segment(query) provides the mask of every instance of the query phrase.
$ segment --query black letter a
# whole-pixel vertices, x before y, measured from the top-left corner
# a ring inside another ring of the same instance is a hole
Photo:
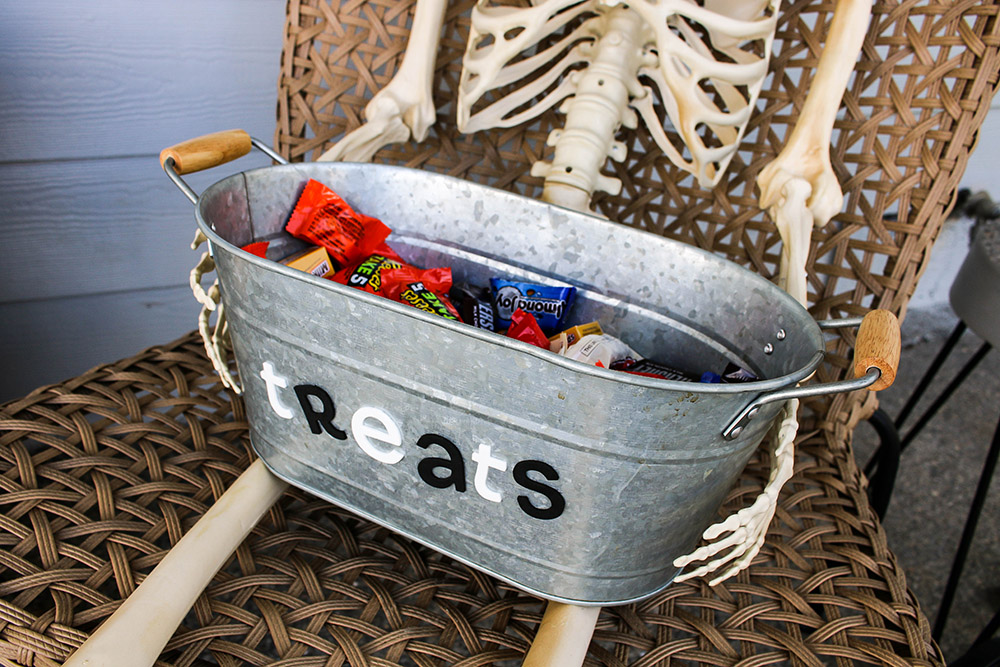
[[[442,489],[453,485],[458,492],[465,492],[466,488],[464,460],[461,452],[456,445],[446,438],[436,434],[425,434],[418,440],[417,445],[422,448],[426,449],[431,445],[438,445],[445,449],[450,458],[438,458],[430,457],[421,460],[418,465],[418,471],[422,480],[433,487]],[[450,470],[450,474],[444,477],[439,477],[434,472],[436,468],[440,468]]]

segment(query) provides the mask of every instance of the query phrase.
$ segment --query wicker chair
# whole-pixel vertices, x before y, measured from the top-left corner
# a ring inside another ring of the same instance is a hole
[[[0,663],[58,665],[109,615],[252,459],[242,403],[219,384],[195,334],[0,406]],[[603,610],[587,657],[589,665],[939,663],[942,658],[866,497],[866,483],[851,453],[851,431],[876,408],[873,395],[858,393],[812,401],[801,428],[794,477],[786,487],[764,548],[749,569],[712,589],[702,581],[677,584],[640,603]],[[535,633],[543,602],[294,489],[285,495],[216,577],[161,656],[162,664],[407,665],[517,665]],[[860,61],[844,99],[832,146],[833,164],[847,196],[844,212],[813,238],[809,264],[810,310],[816,318],[860,315],[875,306],[903,313],[953,198],[998,81],[998,5],[969,1],[938,3],[877,2]],[[625,132],[630,158],[608,167],[625,184],[620,196],[598,196],[595,207],[610,219],[706,248],[770,277],[777,271],[779,241],[775,228],[756,206],[755,177],[778,149],[804,98],[834,4],[805,1],[784,7],[778,26],[772,72],[745,139],[722,184],[708,192],[670,164],[646,135]],[[413,0],[326,3],[289,0],[278,100],[277,148],[291,159],[310,159],[359,123],[365,103],[391,76],[405,47]],[[377,160],[438,171],[536,196],[541,186],[528,172],[544,151],[552,113],[530,128],[458,135],[452,113],[442,113],[428,141],[383,149]],[[453,109],[472,0],[450,6],[438,59],[436,97],[438,109]],[[723,512],[751,503],[767,479],[766,457],[751,462]],[[832,342],[820,380],[844,376],[853,339],[847,332]]]

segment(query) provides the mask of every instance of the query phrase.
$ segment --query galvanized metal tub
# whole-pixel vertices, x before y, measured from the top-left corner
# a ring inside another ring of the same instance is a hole
[[[253,447],[276,476],[536,595],[577,604],[618,604],[640,599],[665,587],[677,573],[671,562],[693,548],[777,414],[781,397],[818,366],[825,349],[820,328],[802,307],[776,286],[739,266],[698,249],[594,217],[453,178],[384,165],[326,163],[270,167],[236,174],[213,185],[199,197],[195,213],[214,255],[245,396]],[[534,347],[308,275],[238,250],[251,241],[272,240],[269,256],[283,256],[299,246],[282,230],[303,186],[310,177],[330,186],[356,208],[392,226],[391,245],[416,266],[451,266],[456,280],[485,284],[494,275],[577,286],[573,322],[597,321],[646,357],[672,361],[690,371],[720,369],[730,360],[769,379],[737,385],[677,383],[587,366]]]

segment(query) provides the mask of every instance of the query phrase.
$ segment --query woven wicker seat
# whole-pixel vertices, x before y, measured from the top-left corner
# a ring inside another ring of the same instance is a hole
[[[58,665],[106,618],[248,464],[252,456],[242,402],[225,391],[206,359],[199,339],[192,335],[0,406],[0,660],[6,664]],[[700,581],[677,584],[639,604],[603,609],[587,659],[590,666],[939,663],[943,660],[867,499],[865,482],[850,452],[851,431],[875,408],[873,395],[858,393],[812,401],[799,438],[795,475],[785,488],[765,546],[749,569],[713,589]],[[269,513],[209,586],[161,657],[162,664],[413,665],[516,665],[530,645],[545,603],[305,494],[291,489]],[[844,99],[832,149],[833,164],[847,196],[844,212],[814,236],[809,265],[811,313],[818,318],[858,315],[875,306],[903,313],[954,195],[997,83],[1000,30],[995,3],[877,3],[860,62]],[[776,270],[780,245],[775,228],[756,206],[755,177],[778,150],[806,92],[833,10],[833,3],[801,2],[782,8],[771,72],[742,148],[719,187],[706,192],[668,162],[646,135],[624,132],[630,158],[607,168],[625,183],[621,196],[599,196],[596,208],[611,219],[701,246],[771,277]],[[411,0],[328,3],[290,0],[279,90],[277,147],[291,159],[309,159],[359,123],[366,100],[391,77],[405,46]],[[531,128],[458,135],[452,113],[441,113],[428,141],[383,149],[377,160],[444,172],[535,196],[541,183],[529,175],[530,164],[544,154],[551,113]],[[472,1],[462,0],[449,8],[436,77],[438,109],[452,109]],[[768,478],[767,456],[751,461],[723,512],[750,504]],[[833,341],[820,380],[843,377],[853,341],[850,331]]]

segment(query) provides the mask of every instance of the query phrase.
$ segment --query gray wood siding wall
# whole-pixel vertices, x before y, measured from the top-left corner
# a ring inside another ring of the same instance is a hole
[[[0,401],[177,337],[195,328],[198,308],[187,287],[188,272],[199,256],[188,249],[194,230],[192,207],[163,174],[156,159],[161,148],[206,133],[238,126],[269,143],[273,139],[276,93],[284,15],[284,0],[174,0],[152,3],[135,0],[38,0],[28,3],[6,3],[0,23]],[[267,164],[259,154],[232,166],[192,176],[190,180],[197,190],[238,168]]]

